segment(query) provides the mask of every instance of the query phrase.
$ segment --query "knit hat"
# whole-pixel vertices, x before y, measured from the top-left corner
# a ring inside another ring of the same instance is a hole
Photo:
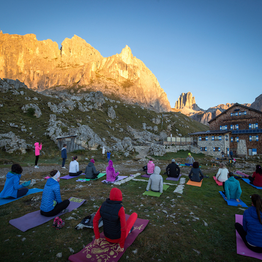
[[[95,160],[93,159],[91,159],[90,162],[95,163]]]
[[[191,153],[188,153],[189,156],[191,156]]]

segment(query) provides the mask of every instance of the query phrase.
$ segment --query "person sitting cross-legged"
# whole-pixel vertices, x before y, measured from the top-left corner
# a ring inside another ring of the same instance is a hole
[[[236,199],[236,200],[238,203],[242,192],[239,181],[238,180],[234,178],[234,174],[231,172],[229,172],[228,176],[228,180],[224,182],[225,193],[226,199],[230,200],[231,199]]]
[[[94,244],[98,245],[100,241],[100,235],[98,226],[101,216],[103,220],[103,229],[106,240],[111,243],[118,243],[117,252],[124,252],[124,247],[125,241],[128,235],[128,234],[132,233],[133,226],[137,218],[137,213],[132,213],[128,219],[126,220],[125,216],[125,212],[124,208],[122,204],[122,193],[120,189],[116,188],[112,188],[110,192],[110,196],[99,208],[93,220],[93,224],[95,236]]]
[[[93,159],[91,159],[88,165],[85,170],[85,177],[88,179],[96,179],[98,175],[100,172],[96,170],[95,166],[94,163],[95,165],[95,160]]]
[[[201,181],[204,177],[204,176],[200,168],[199,169],[199,164],[198,162],[194,162],[193,165],[193,166],[189,174],[189,179],[192,181],[197,182],[201,182]]]
[[[79,163],[77,161],[77,156],[74,156],[72,160],[69,165],[69,175],[72,176],[79,176],[82,172],[82,170],[79,171]]]
[[[153,174],[155,166],[155,165],[152,160],[151,158],[147,164],[147,174],[149,175]]]
[[[150,175],[146,190],[147,191],[151,190],[151,191],[163,193],[163,178],[160,174],[161,170],[158,166],[155,166],[154,171],[155,172],[151,175]]]
[[[176,164],[175,159],[172,159],[172,162],[167,166],[166,171],[168,177],[172,177],[176,178],[179,177],[180,173],[180,169],[178,165]]]

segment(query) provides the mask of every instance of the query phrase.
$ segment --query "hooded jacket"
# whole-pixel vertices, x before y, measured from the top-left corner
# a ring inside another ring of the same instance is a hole
[[[200,168],[192,168],[189,174],[189,178],[191,181],[200,182],[203,178],[204,177],[202,172]]]
[[[124,248],[124,246],[126,235],[126,224],[125,213],[124,209],[122,205],[122,193],[120,189],[116,188],[112,188],[110,192],[110,197],[101,205],[96,214],[93,220],[94,231],[96,239],[100,238],[99,228],[98,227],[99,220],[102,216],[103,222],[103,227],[104,233],[106,240],[112,243],[119,243],[121,248]]]
[[[147,165],[147,174],[153,174],[155,166],[156,165],[152,162],[154,161],[149,161]]]
[[[157,165],[154,170],[154,172],[149,178],[148,184],[146,189],[147,191],[151,189],[152,191],[156,191],[162,193],[163,191],[163,178],[160,174],[161,170]]]
[[[40,151],[42,148],[42,144],[40,144],[37,142],[34,144],[35,148],[35,156],[39,156],[40,155]]]
[[[63,147],[61,151],[61,158],[66,159],[67,159],[67,152],[66,147]]]
[[[6,179],[4,187],[1,193],[0,194],[0,198],[6,198],[10,197],[17,198],[17,193],[18,189],[23,188],[23,186],[18,184],[20,183],[21,174],[17,174],[12,172],[8,172],[7,176],[6,174]]]
[[[255,206],[251,206],[246,210],[244,211],[243,218],[243,229],[247,232],[246,239],[248,243],[257,247],[261,247],[262,249],[262,225],[259,221]],[[260,216],[262,220],[262,212],[260,212]]]
[[[41,204],[40,209],[41,210],[45,212],[49,212],[54,209],[54,201],[58,202],[56,203],[60,203],[62,202],[60,192],[60,187],[59,182],[55,181],[53,178],[49,178],[47,181],[43,191]]]
[[[106,169],[106,180],[110,182],[114,182],[119,173],[119,172],[116,173],[114,168],[113,165],[113,161],[111,160],[109,160],[108,165]]]
[[[233,199],[240,199],[240,197],[242,192],[239,181],[237,180],[232,176],[230,177],[229,177],[227,181],[226,181],[224,185],[225,193],[226,196],[228,200]]]
[[[85,177],[88,179],[94,179],[99,172],[97,171],[94,165],[94,163],[90,162],[89,163],[86,168],[85,171]]]

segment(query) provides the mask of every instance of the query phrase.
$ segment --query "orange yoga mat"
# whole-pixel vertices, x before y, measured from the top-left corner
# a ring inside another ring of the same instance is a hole
[[[202,182],[204,180],[201,180],[201,182],[195,182],[190,180],[185,184],[199,187],[203,186],[202,185]]]

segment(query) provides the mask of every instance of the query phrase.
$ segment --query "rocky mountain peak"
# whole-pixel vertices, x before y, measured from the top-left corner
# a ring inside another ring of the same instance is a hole
[[[262,111],[262,94],[260,95],[257,97],[256,97],[255,101],[251,104],[251,108],[252,108]]]
[[[123,61],[124,62],[127,64],[131,64],[132,62],[133,57],[131,49],[126,44],[125,48],[123,48],[120,54],[120,57]]]
[[[195,99],[195,97],[193,97],[191,92],[186,92],[188,93],[182,93],[176,102],[175,107],[175,109],[183,109],[185,107],[192,109],[193,109],[194,105],[196,104]]]

